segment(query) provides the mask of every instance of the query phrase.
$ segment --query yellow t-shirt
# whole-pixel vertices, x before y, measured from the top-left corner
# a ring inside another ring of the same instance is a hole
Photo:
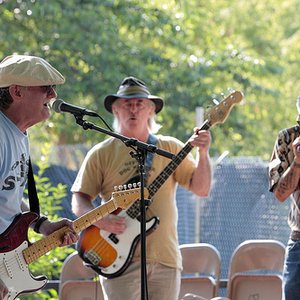
[[[195,161],[190,153],[169,177],[166,181],[154,195],[151,204],[147,209],[146,216],[147,220],[154,216],[158,217],[160,222],[156,230],[149,234],[146,239],[146,251],[147,261],[158,262],[170,267],[182,268],[182,262],[180,252],[178,248],[178,242],[177,227],[178,215],[175,196],[176,194],[177,183],[188,189],[195,167]],[[109,138],[93,147],[86,156],[75,181],[72,187],[72,192],[82,192],[89,195],[94,199],[98,194],[105,201],[109,200],[114,189],[114,186],[123,185],[133,177],[139,174],[138,163],[129,153],[133,150],[127,147],[119,140],[113,138]],[[153,182],[170,161],[169,159],[153,153],[153,159],[147,182],[147,186]],[[157,135],[158,140],[156,146],[169,152],[176,154],[182,149],[183,145],[180,141],[172,137]],[[134,255],[134,259],[140,259],[140,246],[138,243]]]

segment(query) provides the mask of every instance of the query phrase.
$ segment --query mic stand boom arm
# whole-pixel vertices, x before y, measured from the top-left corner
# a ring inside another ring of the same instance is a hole
[[[136,148],[136,153],[129,153],[139,162],[140,180],[141,185],[140,188],[140,226],[141,236],[140,240],[141,246],[141,300],[145,300],[148,299],[147,290],[147,281],[146,258],[146,204],[149,205],[150,199],[146,201],[144,198],[145,174],[145,166],[144,164],[147,153],[147,151],[158,154],[167,158],[172,159],[176,156],[171,153],[160,149],[153,145],[141,142],[136,139],[129,138],[125,136],[116,133],[97,126],[92,123],[83,120],[83,116],[79,114],[80,115],[75,115],[76,123],[82,126],[84,130],[91,129],[104,133],[123,141],[126,146],[132,148],[134,145]]]
[[[124,142],[125,145],[129,147],[134,146],[136,146],[139,150],[143,150],[158,154],[167,158],[172,159],[176,156],[175,155],[169,152],[159,148],[154,145],[148,144],[140,141],[136,139],[129,138],[127,137],[105,129],[85,120],[83,120],[81,115],[75,115],[76,123],[82,126],[84,130],[90,129],[98,131],[119,139]]]

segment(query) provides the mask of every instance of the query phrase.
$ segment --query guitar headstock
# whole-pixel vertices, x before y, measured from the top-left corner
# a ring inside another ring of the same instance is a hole
[[[210,127],[216,124],[220,123],[224,123],[234,105],[242,101],[243,97],[244,97],[242,93],[238,91],[234,91],[217,105],[212,108],[205,114],[205,118],[207,119],[210,126]]]
[[[126,209],[139,199],[140,199],[140,188],[131,188],[133,189],[129,189],[113,192],[112,194],[112,198],[115,204],[118,208]],[[144,197],[147,198],[148,198],[149,194],[148,188],[147,190],[145,187],[144,192]]]

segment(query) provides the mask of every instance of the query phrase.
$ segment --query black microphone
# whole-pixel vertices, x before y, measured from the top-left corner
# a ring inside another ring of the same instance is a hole
[[[53,110],[58,113],[63,112],[67,112],[71,113],[76,116],[81,116],[86,115],[90,116],[99,117],[99,116],[96,112],[77,106],[67,103],[60,99],[55,99],[50,105]]]

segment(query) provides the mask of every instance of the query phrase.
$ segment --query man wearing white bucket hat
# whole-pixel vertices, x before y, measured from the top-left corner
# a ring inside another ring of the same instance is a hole
[[[23,194],[27,180],[30,162],[29,157],[29,144],[27,131],[29,127],[47,119],[51,115],[48,107],[50,100],[57,97],[55,86],[65,83],[64,77],[52,66],[46,61],[40,57],[24,55],[11,55],[2,60],[0,64],[0,233],[0,237],[7,233],[15,219],[24,212],[28,211],[29,207],[23,200]],[[53,232],[65,226],[69,227],[70,231],[64,235],[61,241],[61,245],[68,245],[76,242],[78,236],[74,233],[72,222],[68,219],[52,222],[45,217],[41,216],[29,225],[37,232],[47,236]],[[1,280],[0,275],[0,300],[3,299],[8,292],[7,288]]]
[[[145,165],[147,184],[166,180],[162,186],[153,197],[151,205],[147,209],[147,220],[154,220],[158,216],[160,223],[155,230],[146,237],[146,259],[148,282],[149,300],[163,300],[178,299],[182,263],[181,256],[178,246],[177,225],[176,188],[178,183],[198,195],[204,197],[209,194],[211,183],[211,173],[209,151],[211,140],[210,131],[196,129],[188,143],[196,147],[197,159],[193,158],[191,154],[184,158],[177,169],[165,176],[158,175],[170,161],[164,157],[157,155],[147,156]],[[136,245],[138,240],[135,235],[127,234],[139,229],[139,208],[132,205],[127,211],[128,216],[112,214],[95,223],[96,240],[89,239],[93,249],[86,251],[86,258],[96,250],[104,250],[100,254],[100,264],[104,262],[106,257],[110,256],[109,251],[113,249],[113,256],[117,257],[116,262],[111,263],[108,268],[99,269],[105,293],[105,299],[114,300],[132,300],[141,299],[141,291],[139,287],[141,265],[140,261],[141,253],[140,245]],[[139,175],[139,167],[137,161],[129,154],[132,149],[128,148],[118,139],[110,138],[91,149],[85,159],[72,188],[73,195],[72,204],[74,212],[78,215],[82,215],[93,208],[92,201],[99,194],[105,202],[110,199],[114,186],[122,185]],[[162,98],[152,95],[143,80],[130,76],[123,79],[116,94],[108,95],[104,100],[105,109],[114,115],[114,128],[123,135],[150,144],[156,144],[158,148],[176,154],[184,148],[183,143],[173,137],[154,135],[159,127],[155,120],[155,115],[162,110],[164,103]],[[108,240],[99,241],[99,228],[104,235],[108,234]],[[84,245],[84,239],[85,233],[77,245]],[[111,246],[107,241],[112,241]],[[128,253],[125,249],[131,249]]]
[[[279,132],[272,155],[269,166],[269,170],[270,190],[279,201],[283,202],[291,196],[292,200],[288,217],[288,223],[291,229],[291,233],[289,239],[286,249],[286,253],[283,274],[283,295],[282,300],[298,300],[300,293],[300,207],[300,125],[300,97],[298,97],[296,104],[298,111],[298,125],[288,128],[283,129]]]

